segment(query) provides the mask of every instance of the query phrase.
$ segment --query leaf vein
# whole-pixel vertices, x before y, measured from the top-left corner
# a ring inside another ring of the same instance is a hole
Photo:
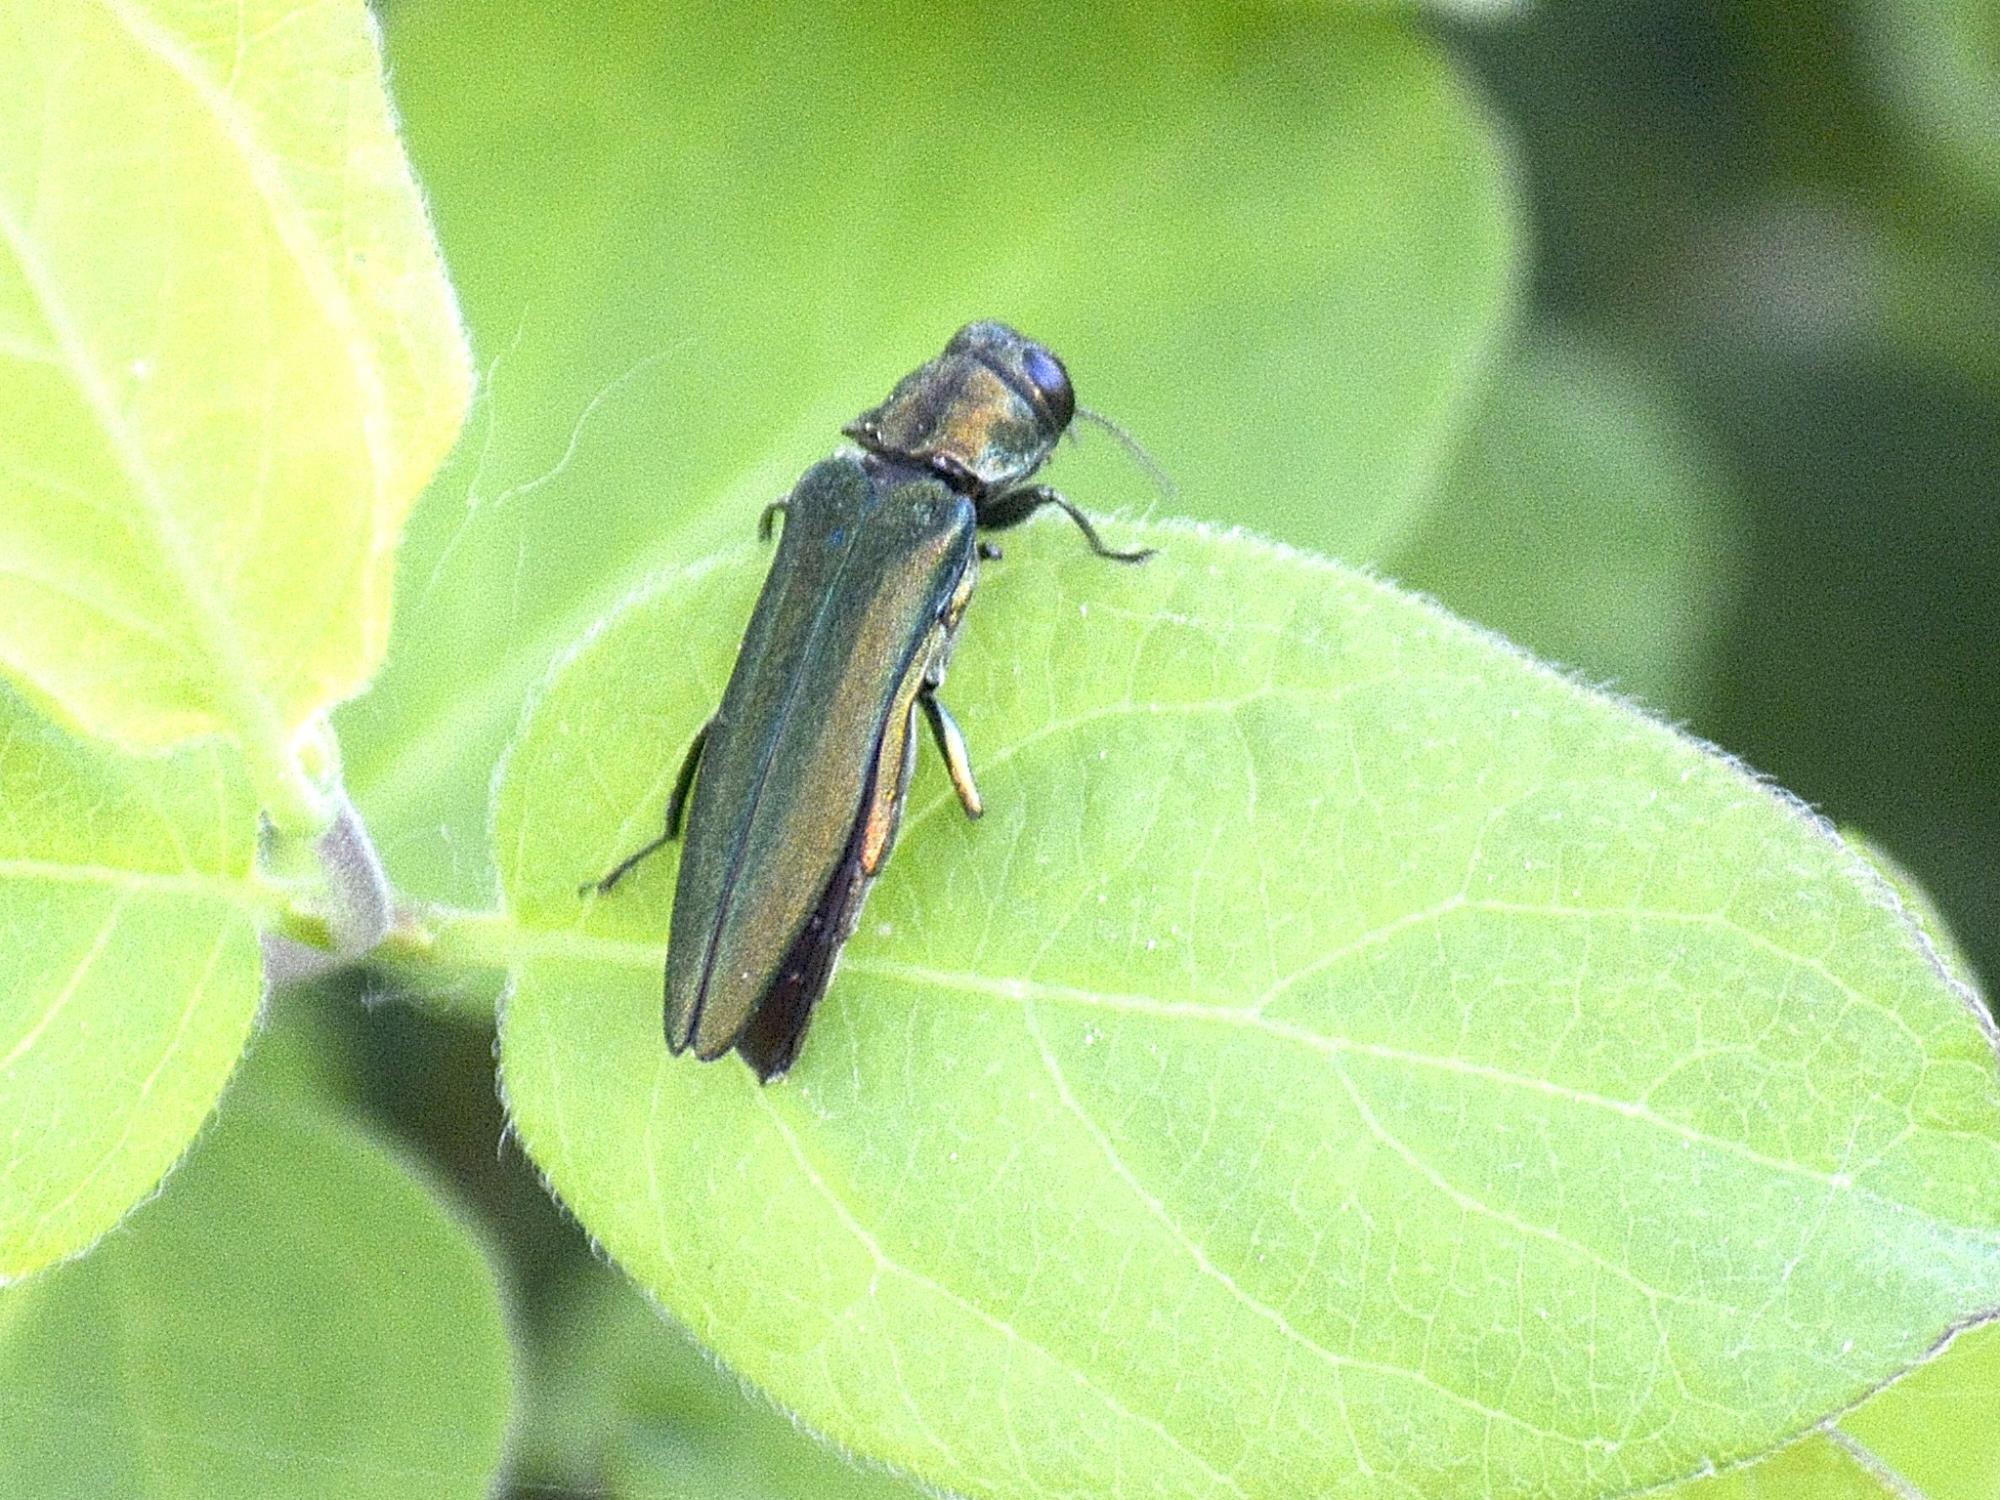
[[[123,891],[115,896],[102,923],[77,960],[64,984],[43,1012],[0,1061],[0,1073],[8,1070],[37,1043],[48,1027],[68,1004],[108,946],[122,916],[129,895]]]
[[[1536,1426],[1515,1414],[1488,1405],[1447,1386],[1420,1370],[1333,1350],[1297,1328],[1277,1308],[1250,1293],[1213,1259],[1173,1216],[1161,1200],[1141,1183],[1104,1129],[1076,1097],[1037,1020],[1033,1003],[1023,1006],[1027,1027],[1042,1063],[1065,1109],[1084,1127],[1113,1172],[1151,1216],[1157,1220],[1194,1263],[1200,1274],[1223,1288],[1235,1300],[1335,1371],[1354,1370],[1420,1385],[1492,1422],[1518,1427],[1538,1437],[1574,1444],[1576,1439]],[[1358,1454],[1360,1446],[1343,1388],[1338,1390],[1337,1404],[1346,1435]]]
[[[1148,1428],[1202,1470],[1212,1481],[1240,1500],[1249,1500],[1241,1485],[1183,1442],[1155,1418],[1132,1410],[1084,1371],[956,1291],[891,1256],[832,1189],[810,1159],[788,1121],[761,1090],[754,1096],[786,1143],[797,1165],[845,1226],[882,1270],[897,1274],[930,1291],[940,1299],[958,1307],[1014,1344],[1037,1354],[1068,1375],[1080,1389],[1088,1391],[1121,1418]]]
[[[1840,1174],[1825,1172],[1804,1163],[1770,1156],[1742,1142],[1716,1136],[1635,1103],[1472,1060],[1319,1033],[1237,1007],[1157,1000],[1149,996],[1092,990],[1040,981],[1003,979],[858,956],[847,963],[850,971],[982,997],[1022,1002],[1042,1001],[1171,1020],[1190,1021],[1249,1030],[1332,1056],[1348,1053],[1409,1066],[1443,1071],[1542,1094],[1584,1107],[1609,1112],[1774,1171],[1850,1192],[1898,1215],[1930,1219],[1910,1206],[1885,1197]],[[1952,1226],[1954,1232],[2000,1247],[2000,1233]]]
[[[189,988],[187,1002],[156,1062],[129,1101],[120,1133],[92,1167],[77,1180],[66,1195],[40,1215],[28,1240],[41,1241],[61,1214],[124,1152],[159,1078],[180,1047],[203,1000],[232,933],[229,925],[224,923],[211,946],[200,975]]]

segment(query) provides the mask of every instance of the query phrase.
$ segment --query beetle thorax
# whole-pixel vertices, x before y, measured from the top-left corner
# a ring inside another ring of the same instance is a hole
[[[883,403],[856,419],[844,431],[871,452],[887,460],[929,468],[961,493],[976,498],[1020,485],[1043,464],[1066,428],[1073,408],[1066,373],[1046,350],[1001,323],[979,323],[963,328],[943,353],[902,380]]]

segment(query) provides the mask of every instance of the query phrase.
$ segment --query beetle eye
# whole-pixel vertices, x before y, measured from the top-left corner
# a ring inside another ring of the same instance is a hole
[[[1074,415],[1074,394],[1068,377],[1061,363],[1040,345],[1029,344],[1022,356],[1023,371],[1059,424],[1065,427]]]

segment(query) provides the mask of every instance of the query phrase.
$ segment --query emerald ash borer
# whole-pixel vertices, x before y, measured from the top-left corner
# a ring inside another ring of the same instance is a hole
[[[962,327],[940,355],[900,381],[885,401],[843,429],[858,447],[819,462],[761,516],[758,534],[768,540],[775,516],[784,516],[781,540],[718,709],[690,742],[667,806],[664,833],[585,890],[608,891],[642,859],[685,832],[665,964],[665,1035],[670,1050],[712,1061],[733,1047],[765,1082],[788,1071],[860,908],[894,841],[916,756],[919,713],[928,724],[968,817],[982,812],[964,738],[937,696],[981,560],[1000,557],[976,532],[1008,529],[1047,505],[1067,513],[1099,557],[1136,563],[1151,553],[1108,550],[1082,513],[1049,487],[1031,482],[1078,410],[1064,365],[1046,348],[1002,323],[985,321]]]

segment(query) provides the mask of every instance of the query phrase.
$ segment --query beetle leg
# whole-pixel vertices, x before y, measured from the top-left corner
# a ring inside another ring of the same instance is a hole
[[[955,721],[930,689],[926,688],[918,696],[946,765],[951,781],[969,818],[977,819],[983,813],[983,804],[973,778],[966,743]]]
[[[998,530],[1017,525],[1045,506],[1053,506],[1063,511],[1081,530],[1095,555],[1119,562],[1137,563],[1153,555],[1155,549],[1145,548],[1129,551],[1119,551],[1106,547],[1088,518],[1066,498],[1046,485],[1032,485],[991,497],[979,507],[979,524],[984,528]]]
[[[664,839],[671,840],[678,838],[681,830],[686,803],[692,788],[701,758],[716,721],[713,715],[697,732],[685,754],[670,797],[666,814]]]
[[[685,755],[667,806],[664,830],[661,835],[626,857],[599,879],[584,883],[579,889],[579,895],[608,893],[621,879],[654,853],[679,837],[686,803],[702,754],[715,722],[712,717],[697,731]]]
[[[787,500],[782,499],[769,503],[760,514],[757,529],[758,539],[763,542],[769,542],[773,532],[773,524],[776,517],[788,513],[789,504]]]

